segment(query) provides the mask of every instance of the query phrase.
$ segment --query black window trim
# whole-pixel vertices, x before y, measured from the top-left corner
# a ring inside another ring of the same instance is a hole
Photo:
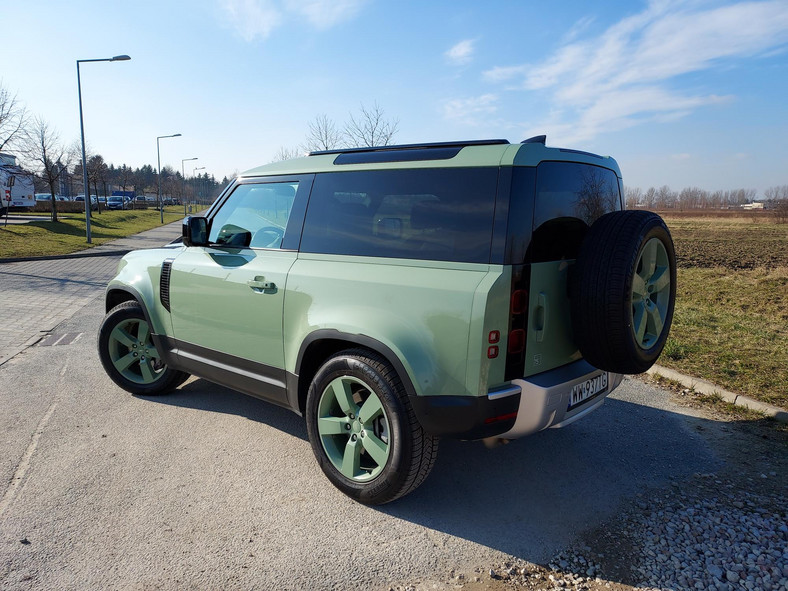
[[[277,248],[243,247],[254,250],[298,252],[306,211],[306,205],[310,196],[315,175],[314,173],[297,173],[299,174],[251,177],[241,177],[232,182],[220,195],[206,214],[208,222],[208,233],[210,234],[212,224],[216,215],[236,189],[243,185],[253,185],[274,184],[290,182],[297,182],[299,186],[294,200],[281,246]],[[230,248],[236,250],[240,247],[235,246],[231,247],[222,245],[211,244],[211,248]]]
[[[443,261],[465,264],[494,264],[492,255],[500,250],[500,245],[496,243],[495,232],[498,227],[500,199],[508,199],[508,195],[501,196],[501,176],[502,166],[476,166],[470,165],[461,167],[419,167],[414,170],[457,170],[480,169],[491,169],[496,171],[495,188],[492,202],[493,210],[491,221],[490,247],[487,252],[488,256],[486,261],[481,262],[475,261]],[[385,168],[380,170],[372,169],[353,170],[347,171],[323,171],[313,174],[308,198],[301,216],[301,229],[300,238],[302,238],[307,211],[311,202],[315,178],[320,175],[348,174],[358,172],[408,171],[413,169],[403,168]],[[344,254],[335,256],[355,256],[364,257],[369,255]],[[409,260],[422,260],[399,257],[390,257],[394,259]],[[299,239],[297,251],[301,253],[301,240]],[[308,254],[322,254],[309,251]],[[362,148],[358,151],[366,150]]]

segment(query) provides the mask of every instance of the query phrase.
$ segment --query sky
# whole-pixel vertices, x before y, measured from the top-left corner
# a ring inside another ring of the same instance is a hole
[[[80,66],[86,139],[90,149],[116,165],[156,165],[156,136],[183,134],[160,142],[162,163],[191,175],[198,166],[219,179],[273,161],[282,148],[295,149],[304,143],[310,121],[323,114],[340,126],[362,108],[377,105],[399,126],[394,143],[409,143],[501,138],[514,142],[546,133],[547,144],[611,155],[619,162],[626,186],[719,189],[763,189],[788,183],[788,0],[754,1],[658,0],[536,2],[529,0],[453,1],[315,0],[194,0],[188,1],[0,0],[0,83],[34,114],[52,124],[67,145],[80,139],[76,60],[130,55],[131,61],[86,63]]]

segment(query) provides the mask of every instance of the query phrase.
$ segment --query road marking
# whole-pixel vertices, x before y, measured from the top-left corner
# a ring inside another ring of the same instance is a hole
[[[51,417],[58,403],[56,399],[51,405],[37,426],[35,431],[31,437],[31,441],[17,467],[0,504],[0,518],[16,497],[22,486],[27,471],[30,465],[32,457],[38,446],[39,440]]]
[[[37,344],[40,346],[53,346],[73,344],[79,340],[85,333],[79,333],[49,334]]]

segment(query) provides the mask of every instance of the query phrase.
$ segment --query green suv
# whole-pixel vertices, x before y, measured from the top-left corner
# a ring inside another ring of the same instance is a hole
[[[250,170],[231,183],[205,214],[184,219],[182,243],[126,254],[106,291],[106,314],[97,342],[105,371],[122,388],[138,396],[165,393],[194,375],[290,409],[303,416],[318,465],[337,488],[362,503],[381,505],[419,487],[434,465],[439,437],[473,440],[511,439],[570,423],[599,407],[625,374],[644,372],[659,357],[670,327],[675,296],[675,256],[669,232],[659,216],[646,211],[622,211],[622,180],[615,160],[584,152],[546,147],[544,135],[516,144],[501,140],[409,145],[327,151]]]

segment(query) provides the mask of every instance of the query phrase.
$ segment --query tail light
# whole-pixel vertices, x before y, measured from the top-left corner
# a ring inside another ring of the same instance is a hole
[[[527,326],[530,274],[530,266],[524,265],[517,265],[512,267],[512,289],[510,299],[510,315],[505,374],[507,380],[522,378],[525,371],[525,363],[527,332]]]

